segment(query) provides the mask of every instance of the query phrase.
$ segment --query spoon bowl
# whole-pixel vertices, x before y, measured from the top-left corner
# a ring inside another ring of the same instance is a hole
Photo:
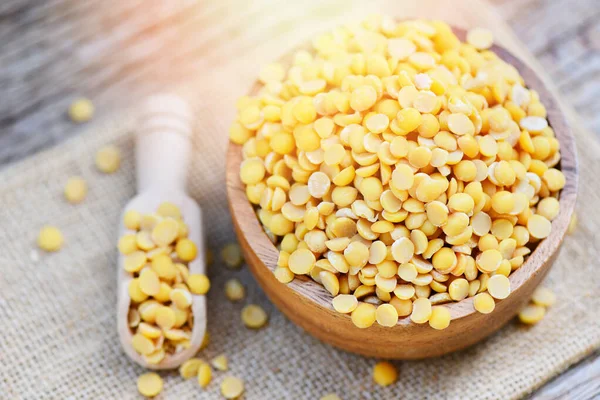
[[[438,356],[470,346],[485,338],[500,328],[516,315],[522,306],[528,302],[534,290],[546,275],[557,256],[575,206],[578,177],[576,151],[573,135],[556,100],[540,78],[526,64],[502,47],[494,45],[491,49],[502,59],[515,67],[524,79],[528,88],[536,90],[547,110],[547,118],[560,144],[561,157],[560,168],[566,177],[566,185],[560,194],[560,212],[553,221],[550,235],[539,243],[520,268],[509,276],[512,290],[508,298],[496,302],[495,310],[489,314],[482,314],[474,310],[472,298],[444,305],[450,310],[452,320],[448,328],[436,331],[427,324],[415,324],[407,317],[401,318],[396,326],[389,328],[374,324],[363,330],[355,326],[348,315],[336,312],[332,305],[332,296],[324,287],[305,276],[298,276],[288,284],[283,284],[276,279],[273,272],[277,265],[278,251],[265,233],[245,192],[245,188],[239,177],[240,165],[242,161],[242,146],[230,143],[227,155],[226,181],[229,206],[236,232],[247,262],[253,275],[271,300],[288,318],[308,332],[323,341],[344,350],[368,356],[392,359],[417,359]],[[467,32],[458,28],[453,28],[456,35],[464,41]],[[261,85],[256,83],[250,93],[255,94]],[[285,64],[291,60],[289,55],[280,60]]]

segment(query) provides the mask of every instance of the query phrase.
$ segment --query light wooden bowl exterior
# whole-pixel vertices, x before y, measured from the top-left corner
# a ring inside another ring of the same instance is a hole
[[[323,341],[342,349],[367,356],[394,359],[417,359],[438,356],[470,346],[490,335],[509,321],[530,298],[533,291],[546,275],[558,253],[575,206],[578,179],[576,151],[574,139],[556,100],[532,70],[505,49],[496,45],[492,48],[500,57],[517,68],[528,86],[538,92],[548,112],[548,119],[560,143],[562,157],[560,166],[566,178],[566,185],[560,196],[560,213],[553,222],[550,236],[539,244],[520,269],[510,275],[512,292],[507,299],[496,302],[496,309],[490,314],[480,314],[474,310],[472,298],[445,305],[450,309],[452,318],[450,326],[444,330],[435,330],[427,324],[413,324],[408,317],[401,319],[395,327],[387,328],[376,324],[366,329],[359,329],[352,323],[349,315],[337,313],[331,305],[332,296],[319,284],[304,276],[299,276],[287,285],[277,281],[273,274],[278,258],[278,251],[266,235],[247,198],[239,174],[242,153],[241,146],[230,143],[227,155],[226,183],[230,209],[236,232],[250,270],[271,300],[288,318],[308,332]],[[464,41],[466,31],[455,28],[455,33]]]

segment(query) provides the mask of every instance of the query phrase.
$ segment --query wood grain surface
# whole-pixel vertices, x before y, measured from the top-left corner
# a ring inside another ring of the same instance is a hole
[[[97,106],[97,119],[103,119],[139,101],[145,94],[185,82],[209,101],[222,101],[215,79],[235,73],[228,84],[241,87],[234,97],[244,92],[261,59],[273,59],[298,42],[297,32],[309,32],[337,24],[349,14],[348,2],[336,0],[310,6],[315,14],[299,23],[298,19],[306,14],[307,2],[292,2],[283,10],[268,1],[254,1],[252,7],[233,0],[214,1],[174,0],[85,0],[2,0],[0,7],[0,165],[19,159],[77,134],[83,127],[68,122],[65,111],[74,98],[84,95],[91,98]],[[600,137],[600,99],[596,94],[600,88],[600,5],[599,0],[489,0],[495,10],[501,14],[525,46],[543,65],[551,80],[580,115],[584,125]],[[533,394],[535,399],[588,399],[600,396],[600,352]],[[250,67],[239,70],[227,68],[227,60],[236,58]],[[476,12],[463,11],[473,20],[480,18]],[[251,31],[245,25],[254,22],[259,26]],[[228,47],[214,45],[232,42]]]

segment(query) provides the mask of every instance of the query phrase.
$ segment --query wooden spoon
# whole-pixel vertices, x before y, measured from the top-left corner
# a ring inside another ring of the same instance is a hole
[[[136,210],[143,214],[153,213],[161,203],[167,201],[175,204],[180,208],[183,219],[189,228],[189,238],[199,247],[196,259],[189,263],[189,272],[195,274],[206,274],[205,260],[204,237],[202,229],[202,213],[196,202],[188,196],[185,190],[191,143],[193,116],[188,104],[178,97],[171,95],[157,95],[148,99],[141,115],[138,129],[136,133],[136,162],[137,190],[139,194],[126,205],[123,214],[129,210]],[[119,254],[117,275],[118,283],[118,298],[117,307],[118,331],[121,344],[126,353],[133,361],[146,368],[158,370],[175,368],[196,354],[203,340],[206,327],[206,303],[205,296],[194,295],[191,308],[194,318],[194,322],[189,348],[172,355],[167,354],[159,364],[149,364],[132,347],[131,342],[133,334],[128,324],[128,314],[130,303],[128,286],[133,276],[123,268],[124,256]],[[121,217],[119,237],[128,232],[124,226]]]
[[[227,156],[226,180],[229,205],[237,235],[246,259],[254,276],[272,301],[288,318],[321,340],[345,350],[369,356],[400,359],[416,359],[437,356],[467,347],[481,340],[497,330],[510,320],[530,298],[533,291],[550,269],[565,235],[575,204],[578,178],[576,152],[573,135],[557,102],[539,77],[526,65],[502,47],[494,45],[492,50],[503,59],[517,68],[529,88],[536,90],[547,109],[549,123],[553,128],[560,145],[562,159],[559,165],[566,178],[566,185],[560,196],[560,212],[553,222],[550,236],[541,242],[527,259],[523,266],[510,275],[512,292],[506,300],[496,301],[496,309],[488,315],[475,312],[472,298],[445,305],[450,309],[452,321],[446,330],[435,330],[427,324],[414,324],[407,318],[402,318],[395,327],[387,328],[376,324],[366,329],[359,329],[352,323],[349,315],[337,313],[332,306],[332,296],[322,286],[305,276],[298,276],[289,284],[283,284],[275,279],[273,272],[277,264],[278,251],[266,235],[245,194],[245,189],[239,177],[239,171],[242,158],[242,146],[230,143]],[[463,42],[467,32],[454,27],[454,31]],[[250,93],[255,95],[262,84],[256,83]],[[291,53],[281,61],[290,64]]]

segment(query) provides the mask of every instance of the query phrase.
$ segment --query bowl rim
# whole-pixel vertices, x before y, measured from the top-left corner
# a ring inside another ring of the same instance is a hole
[[[516,68],[525,81],[525,87],[537,91],[547,111],[547,118],[559,142],[561,155],[560,168],[566,179],[566,185],[561,191],[559,198],[560,209],[558,214],[552,222],[551,234],[545,239],[540,241],[521,267],[510,274],[511,292],[509,296],[517,296],[524,283],[534,276],[546,272],[544,267],[558,250],[565,236],[575,207],[578,183],[578,162],[574,136],[564,113],[560,108],[559,102],[540,77],[522,60],[500,45],[494,44],[490,49],[506,62]],[[258,268],[267,268],[272,274],[277,266],[278,250],[268,237],[257,217],[253,206],[247,199],[244,186],[239,177],[239,169],[242,159],[242,146],[229,141],[226,157],[226,189],[232,219],[239,225],[239,234],[243,234],[248,246],[262,263]],[[350,319],[350,314],[337,313],[332,305],[333,296],[321,285],[304,275],[296,275],[293,281],[287,284],[276,281],[278,285],[283,285],[317,306],[339,314],[340,317]],[[442,304],[450,310],[452,321],[465,318],[477,312],[473,305],[473,296],[460,301]],[[409,316],[401,317],[396,326],[388,329],[395,329],[405,327],[413,324]],[[452,26],[453,31],[461,41],[465,41],[467,30]],[[248,92],[251,94],[264,85],[256,80]],[[290,49],[281,60],[284,60],[303,46],[297,46]],[[494,300],[499,303],[504,300]],[[247,219],[250,214],[254,217]]]

